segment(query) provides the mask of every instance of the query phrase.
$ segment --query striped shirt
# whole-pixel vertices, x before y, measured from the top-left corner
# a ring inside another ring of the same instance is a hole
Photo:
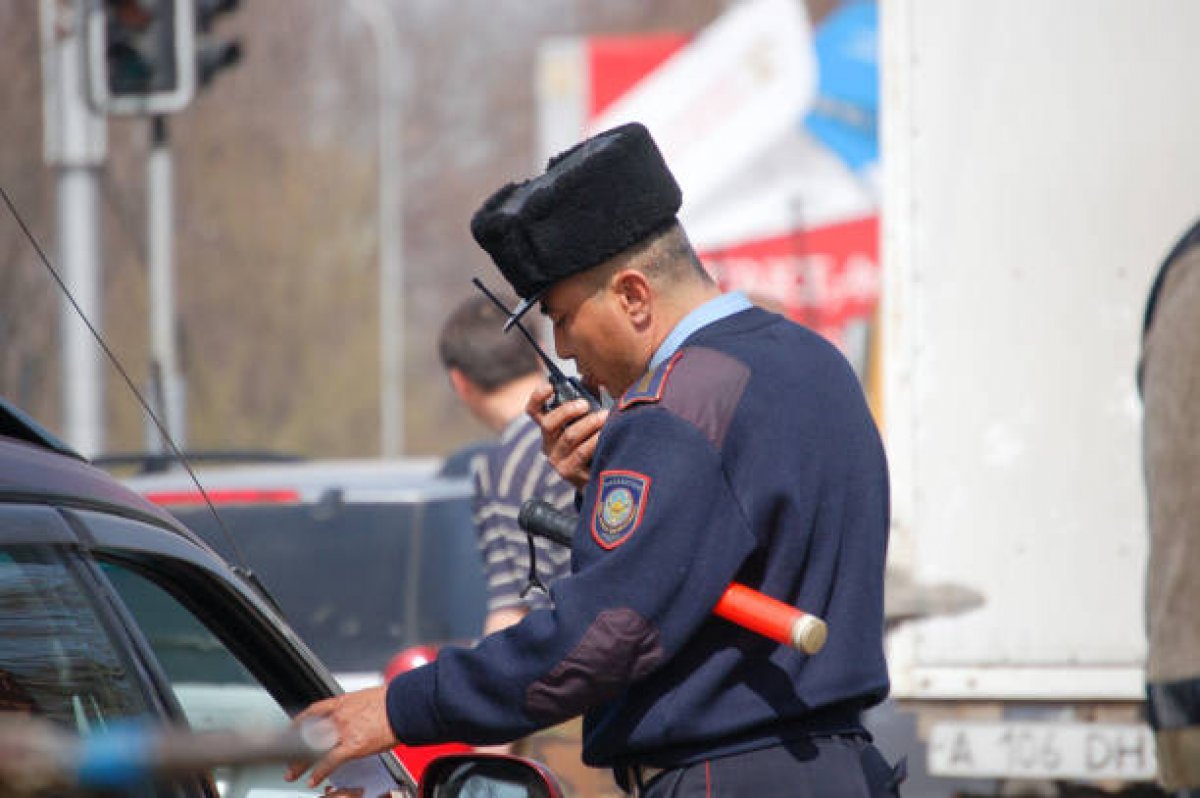
[[[488,584],[488,612],[522,606],[534,609],[550,606],[549,598],[544,592],[531,588],[522,599],[520,594],[529,581],[529,551],[526,533],[518,527],[517,518],[522,503],[529,498],[541,498],[559,509],[574,512],[574,489],[556,473],[541,451],[541,430],[523,413],[507,426],[496,443],[478,454],[470,462],[475,487],[474,516]],[[556,579],[570,572],[570,550],[542,538],[535,537],[537,572],[542,583],[548,586]]]

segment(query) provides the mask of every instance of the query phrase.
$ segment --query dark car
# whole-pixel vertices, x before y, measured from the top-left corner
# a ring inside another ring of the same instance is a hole
[[[244,463],[196,468],[193,474],[178,466],[127,478],[124,484],[170,512],[229,561],[249,568],[275,601],[290,624],[348,691],[381,684],[385,676],[432,659],[442,644],[471,642],[481,634],[485,603],[484,579],[471,514],[471,485],[465,476],[449,476],[438,460],[409,458],[388,460],[326,460]],[[396,754],[419,780],[427,763],[438,756],[472,750],[459,742],[439,746],[397,747]]]
[[[471,514],[471,486],[467,478],[443,476],[435,459],[392,460],[333,460],[248,464],[195,469],[196,482],[184,468],[124,479],[125,485],[171,513],[230,562],[251,568],[293,627],[348,690],[379,684],[389,661],[405,648],[475,640],[482,632],[486,590]]]
[[[134,720],[199,730],[285,728],[297,710],[340,691],[334,679],[260,591],[169,514],[90,465],[8,405],[0,402],[0,706],[5,720],[26,718],[89,739]],[[283,782],[281,764],[212,769],[202,774],[144,783],[130,794],[199,797],[311,796],[325,791]],[[475,757],[446,760],[430,769],[440,795],[486,794],[481,789],[519,796],[557,795],[547,775],[528,763]],[[389,753],[352,762],[330,778],[336,785],[365,787],[364,796],[415,794],[414,780]],[[0,777],[4,768],[20,768],[22,764],[0,761]]]

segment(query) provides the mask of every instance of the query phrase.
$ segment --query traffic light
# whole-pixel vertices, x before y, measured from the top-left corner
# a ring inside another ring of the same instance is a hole
[[[89,0],[88,41],[89,86],[92,102],[100,109],[111,114],[161,114],[182,110],[191,100],[196,87],[195,10],[192,0]]]
[[[212,31],[215,19],[222,15],[236,10],[240,4],[239,0],[195,0],[195,21],[197,33],[196,58],[197,83],[199,88],[204,88],[212,81],[218,72],[239,62],[242,54],[241,42],[236,39],[220,41],[213,38]]]

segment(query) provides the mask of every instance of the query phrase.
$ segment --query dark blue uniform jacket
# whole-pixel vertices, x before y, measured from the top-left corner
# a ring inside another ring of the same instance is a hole
[[[679,765],[810,734],[858,730],[858,711],[883,699],[889,686],[882,648],[883,574],[888,524],[888,478],[882,446],[856,377],[841,354],[821,337],[774,314],[753,307],[704,327],[690,336],[675,356],[631,387],[602,431],[574,540],[573,574],[553,587],[554,608],[532,612],[522,623],[486,638],[472,649],[445,648],[433,664],[395,678],[388,689],[388,719],[401,741],[416,744],[456,739],[480,744],[510,740],[584,712],[584,760],[593,765]],[[732,580],[823,617],[830,627],[825,648],[809,657],[712,616],[711,610]]]

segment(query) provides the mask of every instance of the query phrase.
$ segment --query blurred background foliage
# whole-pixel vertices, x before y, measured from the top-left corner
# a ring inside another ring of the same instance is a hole
[[[222,32],[242,39],[245,57],[169,123],[176,170],[178,333],[187,393],[189,448],[272,448],[317,457],[379,454],[378,293],[376,224],[377,94],[374,47],[369,32],[349,4],[315,0],[243,0],[240,10],[222,22]],[[392,9],[402,50],[402,135],[406,454],[440,455],[487,434],[456,403],[437,360],[434,341],[445,313],[470,292],[469,277],[495,272],[468,234],[469,216],[486,196],[505,182],[537,172],[534,61],[545,36],[699,30],[729,5],[719,0],[455,0],[394,0]],[[145,226],[145,158],[150,144],[148,119],[112,117],[109,126],[109,156],[100,180],[105,337],[140,388],[149,381]],[[0,392],[55,429],[61,429],[57,343],[60,295],[12,218],[0,220]],[[0,0],[0,160],[0,179],[36,236],[54,259],[54,175],[43,162],[37,2]],[[142,412],[111,368],[107,368],[107,450],[127,451],[145,448]],[[809,3],[815,19],[833,3]]]

